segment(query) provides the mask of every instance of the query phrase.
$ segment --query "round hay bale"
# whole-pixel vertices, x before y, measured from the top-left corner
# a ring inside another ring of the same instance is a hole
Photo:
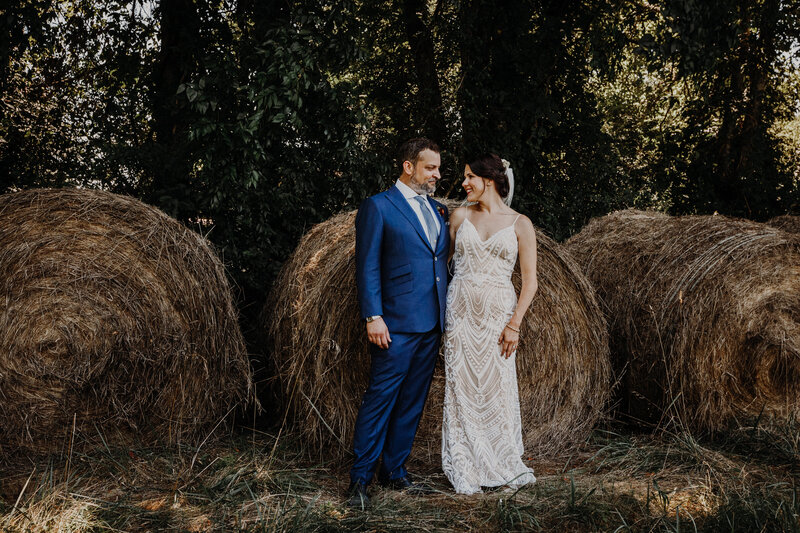
[[[172,442],[203,436],[242,402],[248,402],[253,396],[250,368],[224,268],[205,239],[163,213],[132,198],[99,191],[75,189],[27,190],[0,196],[0,293],[3,303],[0,313],[0,445],[46,451],[63,447],[63,437],[77,431],[96,438],[99,433],[130,434],[131,430]]]
[[[788,215],[777,216],[766,222],[767,225],[778,228],[791,233],[800,233],[800,216]]]
[[[309,441],[320,448],[333,442],[340,453],[351,450],[353,428],[362,395],[368,384],[370,362],[364,324],[360,317],[356,295],[354,210],[334,217],[313,227],[304,237],[283,268],[265,312],[271,347],[290,419]],[[602,413],[610,393],[610,365],[607,343],[607,328],[591,287],[574,262],[554,240],[538,233],[538,268],[539,290],[524,320],[517,360],[524,442],[528,453],[539,455],[562,452],[570,445],[584,440]],[[428,459],[440,454],[444,374],[440,357],[412,456]],[[513,281],[519,291],[520,277],[517,271]]]
[[[789,234],[763,224],[719,216],[694,216],[670,217],[665,214],[626,210],[595,219],[565,243],[569,251],[576,258],[595,287],[608,313],[612,359],[616,373],[622,373],[623,408],[635,419],[651,422],[678,421],[691,430],[710,431],[723,427],[738,416],[758,416],[762,411],[780,413],[797,409],[800,382],[800,242]]]

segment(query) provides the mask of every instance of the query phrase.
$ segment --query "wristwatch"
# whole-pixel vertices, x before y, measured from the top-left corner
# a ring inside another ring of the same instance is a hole
[[[368,323],[369,323],[379,318],[381,318],[381,315],[376,315],[372,316],[366,317],[365,321]]]

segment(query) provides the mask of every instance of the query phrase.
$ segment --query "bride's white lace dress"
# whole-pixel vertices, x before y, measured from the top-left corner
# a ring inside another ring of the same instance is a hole
[[[514,312],[517,300],[511,277],[517,257],[518,245],[513,223],[483,241],[469,219],[465,218],[456,234],[453,262],[454,274],[447,292],[446,328],[444,337],[446,381],[444,403],[442,453],[443,470],[457,493],[470,494],[481,492],[481,487],[493,487],[507,484],[513,487],[535,482],[533,471],[522,463],[523,448],[518,388],[515,363],[516,353],[507,359],[500,355],[499,336]]]

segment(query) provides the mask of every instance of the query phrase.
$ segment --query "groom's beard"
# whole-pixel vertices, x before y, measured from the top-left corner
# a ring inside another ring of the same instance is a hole
[[[409,184],[411,189],[418,194],[423,195],[432,195],[435,191],[436,187],[435,183],[431,184],[426,181],[419,183],[415,180],[418,176],[415,170],[415,172],[412,176]]]

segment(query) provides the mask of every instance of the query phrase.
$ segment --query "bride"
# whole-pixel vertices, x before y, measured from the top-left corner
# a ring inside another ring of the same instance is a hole
[[[521,322],[537,290],[535,230],[530,220],[509,208],[513,190],[513,174],[507,163],[494,154],[484,154],[470,160],[465,168],[463,186],[471,205],[454,210],[450,218],[451,256],[454,275],[448,287],[444,336],[446,380],[444,404],[442,454],[443,470],[457,493],[470,494],[481,492],[481,487],[519,486],[536,481],[533,471],[522,463],[523,445],[515,360]],[[511,278],[518,255],[522,277],[522,286],[518,301]]]

